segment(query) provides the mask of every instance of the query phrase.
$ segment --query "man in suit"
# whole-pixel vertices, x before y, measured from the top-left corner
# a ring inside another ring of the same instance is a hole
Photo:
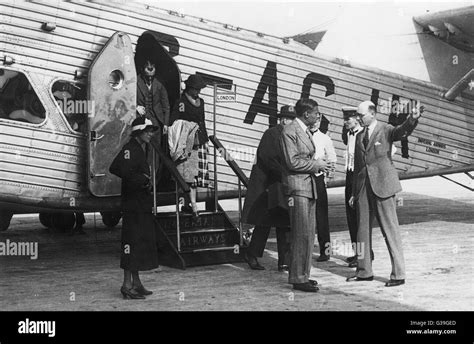
[[[364,101],[359,106],[357,111],[365,128],[357,137],[355,146],[354,169],[354,178],[352,192],[352,196],[350,200],[352,206],[355,201],[358,219],[358,229],[357,240],[361,246],[362,252],[358,252],[358,264],[355,276],[349,277],[346,281],[373,281],[371,253],[372,222],[375,215],[381,228],[389,251],[392,267],[390,279],[386,284],[387,287],[397,286],[405,283],[405,266],[398,220],[396,211],[395,194],[402,190],[398,175],[391,158],[392,143],[410,135],[416,126],[423,108],[414,111],[402,125],[394,126],[376,121],[376,106],[370,101]]]
[[[309,128],[317,122],[321,115],[319,111],[317,102],[311,99],[302,98],[298,101],[295,108],[297,118],[290,124],[284,127],[280,141],[286,167],[283,176],[283,181],[286,191],[290,213],[291,240],[290,250],[289,283],[293,285],[293,289],[308,292],[318,292],[317,281],[309,279],[312,263],[312,253],[314,245],[316,221],[316,203],[317,195],[315,174],[322,171],[326,173],[330,168],[330,164],[324,159],[314,160],[315,148]]]
[[[283,128],[293,122],[296,116],[293,106],[286,105],[281,107],[280,116],[280,124],[265,131],[258,147],[256,163],[252,169],[250,177],[248,190],[245,200],[242,217],[244,222],[255,225],[249,246],[246,252],[246,259],[251,269],[256,270],[265,270],[263,266],[259,264],[257,257],[262,257],[271,227],[275,227],[276,233],[278,256],[278,271],[289,271],[288,262],[289,244],[287,238],[289,227],[288,205],[284,196],[282,185],[282,174],[284,170],[284,164],[280,144],[280,139]]]
[[[151,141],[159,147],[162,147],[162,136],[166,134],[168,129],[170,114],[170,108],[167,91],[163,84],[159,82],[155,75],[156,71],[155,64],[148,60],[143,66],[137,82],[137,111],[140,116],[143,116],[151,121],[153,125],[159,128],[154,134]],[[160,171],[161,167],[158,154],[155,155],[156,163],[157,178],[161,175]],[[148,162],[151,166],[152,160],[152,155],[148,153]]]
[[[328,211],[328,199],[326,187],[325,173],[320,172],[315,175],[316,179],[317,196],[316,207],[317,238],[319,243],[320,255],[317,259],[317,262],[324,262],[330,260],[330,253],[331,249],[330,244],[330,235]],[[334,169],[337,161],[337,157],[332,140],[326,133],[328,128],[326,124],[326,132],[323,132],[321,120],[319,120],[310,129],[316,150],[314,157],[314,159],[325,158],[331,163]]]
[[[357,107],[343,107],[342,109],[344,122],[342,136],[342,140],[346,146],[345,161],[346,180],[345,183],[345,195],[346,217],[351,241],[354,248],[354,252],[356,252],[357,236],[357,216],[355,207],[349,206],[349,201],[352,195],[353,174],[354,168],[354,155],[356,139],[357,135],[364,129],[360,124],[360,120],[357,113]],[[349,265],[349,267],[357,267],[357,254],[347,258],[346,261]]]

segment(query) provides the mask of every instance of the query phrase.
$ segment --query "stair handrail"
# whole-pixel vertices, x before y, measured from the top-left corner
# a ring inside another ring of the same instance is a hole
[[[163,164],[168,170],[171,174],[175,182],[176,209],[176,224],[177,246],[177,251],[180,252],[181,250],[181,236],[180,229],[179,206],[179,187],[186,193],[190,192],[190,188],[183,178],[180,173],[177,169],[175,164],[155,142],[151,141],[150,143],[153,148],[158,154]],[[153,155],[152,164],[153,188],[154,208],[153,212],[156,216],[157,210],[157,205],[156,196],[157,192],[156,187],[156,161],[154,153]]]
[[[176,164],[163,152],[162,148],[157,145],[156,142],[151,141],[150,143],[153,148],[158,154],[163,164],[168,170],[171,174],[174,179],[177,183],[180,188],[185,192],[190,192],[190,188],[189,186],[185,181],[178,170],[177,171]]]
[[[227,151],[227,150],[224,146],[216,136],[217,135],[212,135],[208,137],[213,144],[215,149],[214,152],[215,169],[214,173],[215,177],[217,172],[216,170],[217,166],[216,161],[216,151],[219,151],[221,156],[226,162],[232,170],[238,179],[238,204],[239,222],[238,226],[240,237],[240,248],[243,244],[243,235],[242,212],[242,192],[241,187],[242,183],[248,189],[249,182],[248,178],[240,167],[233,158]],[[218,199],[217,190],[217,185],[215,185],[215,196],[216,210],[217,208]],[[216,176],[214,180],[217,180]]]
[[[227,150],[217,137],[213,135],[209,136],[210,140],[220,153],[220,154],[230,167],[243,185],[247,188],[249,183],[249,179],[248,178],[240,167],[232,157],[227,151]]]

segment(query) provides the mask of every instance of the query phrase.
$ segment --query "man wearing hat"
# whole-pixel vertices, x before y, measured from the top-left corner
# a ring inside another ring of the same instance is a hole
[[[152,142],[159,147],[162,147],[162,136],[167,133],[167,129],[169,124],[170,108],[167,91],[163,84],[156,78],[156,68],[154,63],[148,60],[147,60],[143,66],[138,77],[137,84],[137,111],[138,115],[143,116],[150,120],[153,124],[155,126],[159,128],[154,134],[152,138]],[[156,160],[157,179],[160,175],[161,165],[158,154],[155,154]],[[150,165],[152,161],[152,156],[150,153],[148,157]]]
[[[258,263],[257,257],[262,257],[271,227],[275,227],[276,231],[278,256],[278,271],[288,271],[288,258],[289,246],[287,237],[289,229],[289,216],[286,201],[282,187],[283,159],[280,147],[280,139],[284,126],[293,122],[296,114],[293,106],[286,105],[281,107],[279,124],[265,131],[263,135],[257,150],[256,162],[253,167],[250,177],[248,189],[243,209],[243,222],[255,225],[250,244],[246,252],[246,259],[251,269],[258,270],[266,269]]]
[[[349,205],[349,201],[352,194],[352,190],[354,165],[354,155],[356,138],[357,134],[363,130],[357,113],[357,107],[346,106],[342,108],[344,122],[342,136],[342,140],[346,146],[345,159],[346,182],[345,183],[345,195],[346,215],[349,232],[352,244],[356,254],[357,234],[357,216],[355,208]],[[357,254],[346,259],[346,261],[350,267],[357,267]]]
[[[356,274],[346,281],[373,281],[371,253],[372,224],[376,215],[389,251],[392,267],[390,279],[386,284],[387,287],[397,286],[405,283],[405,266],[398,220],[396,211],[395,194],[402,190],[398,175],[391,158],[392,143],[411,133],[418,123],[418,119],[423,111],[423,107],[413,112],[404,123],[396,127],[377,121],[376,116],[376,106],[370,101],[364,101],[358,107],[357,111],[360,116],[362,124],[365,128],[356,138],[354,158],[354,180],[350,202],[352,206],[355,201],[358,218],[358,228],[357,241],[361,245],[362,253],[359,252]]]
[[[132,132],[130,141],[126,143],[111,164],[109,171],[122,179],[121,191],[123,220],[121,241],[122,245],[120,266],[124,271],[124,279],[121,291],[124,298],[137,299],[143,299],[153,293],[145,288],[139,278],[139,271],[151,270],[158,267],[158,260],[155,236],[154,217],[152,213],[153,205],[153,197],[150,189],[151,171],[146,157],[147,145],[158,128],[148,119],[144,117],[139,117],[132,122]]]
[[[187,160],[178,162],[177,168],[186,182],[190,186],[191,190],[189,194],[185,194],[186,204],[182,207],[182,211],[192,213],[195,218],[199,216],[196,202],[197,192],[197,186],[203,186],[205,177],[202,173],[203,168],[199,168],[200,161],[199,150],[204,150],[208,140],[208,136],[205,124],[205,117],[204,100],[199,97],[201,89],[205,88],[206,84],[200,75],[194,74],[189,76],[185,83],[186,87],[180,98],[176,103],[171,114],[171,124],[178,119],[196,123],[198,126],[194,140],[194,145],[190,155]]]

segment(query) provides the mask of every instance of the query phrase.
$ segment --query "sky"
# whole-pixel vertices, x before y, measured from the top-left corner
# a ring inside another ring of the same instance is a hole
[[[416,12],[423,13],[427,10],[435,11],[467,6],[474,6],[474,0],[468,1],[451,1],[447,2],[439,1],[412,2],[406,1],[374,2],[376,1],[356,2],[352,1],[336,2],[306,1],[266,1],[262,0],[242,1],[207,1],[203,0],[185,1],[169,1],[137,0],[135,1],[145,3],[161,8],[216,21],[280,37],[288,37],[305,32],[328,28],[343,11],[349,11],[355,7],[360,8],[364,6],[382,6],[386,3],[396,4],[410,12]]]

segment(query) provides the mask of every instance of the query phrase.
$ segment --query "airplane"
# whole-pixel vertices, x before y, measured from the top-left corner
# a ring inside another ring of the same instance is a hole
[[[148,58],[157,63],[157,75],[167,89],[171,106],[175,103],[183,89],[182,82],[190,74],[199,73],[209,85],[200,93],[206,104],[206,124],[213,137],[210,153],[216,148],[216,165],[209,164],[209,188],[199,188],[197,200],[216,210],[219,200],[245,196],[246,177],[250,174],[259,141],[264,131],[276,123],[279,106],[295,103],[300,97],[311,97],[318,102],[339,159],[334,173],[328,181],[328,187],[337,187],[345,184],[344,159],[345,147],[341,138],[343,122],[341,108],[345,106],[357,106],[361,101],[370,99],[377,105],[380,119],[387,122],[407,115],[411,107],[423,105],[425,112],[415,131],[401,149],[399,143],[393,160],[401,179],[465,173],[473,171],[474,88],[473,33],[474,5],[446,13],[430,13],[410,19],[424,43],[437,51],[455,50],[458,64],[443,74],[436,64],[436,55],[427,57],[424,69],[434,76],[432,81],[321,54],[307,36],[278,37],[155,7],[144,3],[95,1],[26,1],[9,0],[0,2],[2,29],[0,33],[0,202],[0,230],[6,230],[14,214],[39,213],[42,224],[70,228],[74,223],[74,212],[101,212],[104,224],[113,228],[120,220],[120,179],[109,173],[108,168],[130,131],[130,123],[135,118],[137,71]],[[157,206],[174,205],[178,202],[179,177],[170,172],[175,181],[158,187],[155,197]],[[328,31],[320,46],[338,46]],[[441,81],[446,73],[449,83]]]

